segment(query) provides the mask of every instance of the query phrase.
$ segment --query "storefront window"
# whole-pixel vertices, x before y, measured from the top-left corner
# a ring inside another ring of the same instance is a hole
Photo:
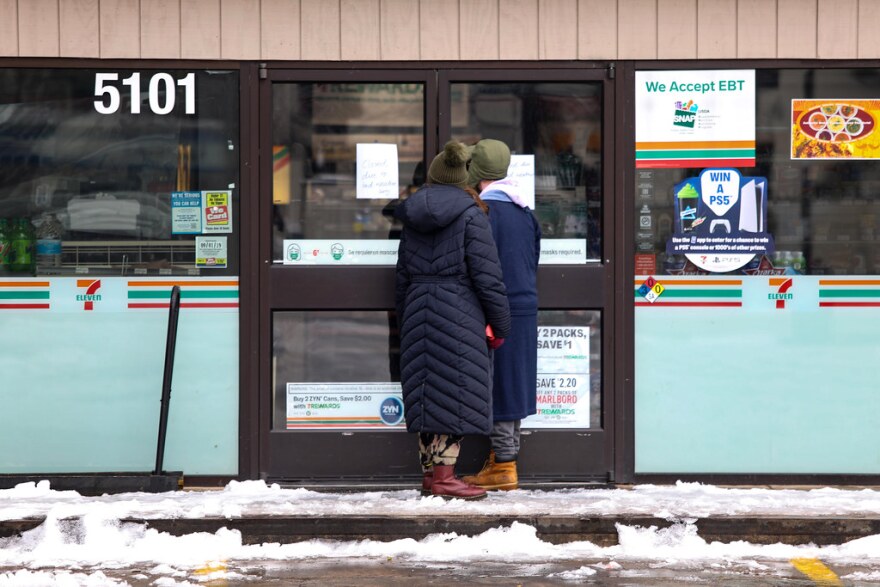
[[[98,275],[235,275],[238,267],[238,170],[237,73],[229,71],[153,70],[0,69],[0,229],[10,250],[0,265],[0,271],[11,276]]]
[[[470,145],[485,137],[504,141],[518,159],[512,165],[521,184],[534,192],[534,210],[543,231],[541,264],[580,263],[600,260],[602,239],[601,209],[602,197],[601,157],[602,109],[602,83],[456,83],[451,86],[452,137]]]
[[[874,194],[880,182],[880,169],[870,135],[876,135],[875,124],[880,121],[880,79],[863,69],[770,69],[755,71],[756,92],[755,167],[738,168],[744,177],[767,178],[766,211],[766,230],[774,237],[775,249],[756,256],[744,267],[728,272],[709,271],[693,264],[682,254],[667,254],[667,245],[674,232],[676,215],[674,189],[688,178],[699,176],[703,168],[643,168],[636,170],[636,273],[663,275],[725,273],[736,275],[880,275],[880,246],[875,239],[880,219],[880,206]],[[814,141],[804,131],[793,136],[797,121],[792,119],[809,110],[819,110],[810,124],[819,125],[819,119],[842,125],[835,139],[823,140],[820,128]],[[727,225],[717,224],[715,234],[722,234]],[[827,115],[822,112],[822,106],[836,110]],[[848,120],[852,132],[858,125],[858,135],[846,130]]]
[[[637,130],[635,182],[635,405],[636,473],[879,474],[877,459],[863,448],[880,442],[875,415],[880,409],[875,366],[880,349],[874,326],[880,310],[880,247],[876,239],[880,208],[875,194],[880,181],[878,122],[880,118],[880,79],[874,69],[800,69],[642,71],[636,106],[637,129],[659,130],[668,138],[640,139]],[[719,157],[719,163],[683,169],[673,160],[689,147],[693,157]],[[728,109],[723,101],[754,79],[754,95],[741,97]],[[689,90],[665,95],[648,107],[673,81]],[[672,249],[684,245],[702,250],[684,254]],[[750,247],[767,248],[750,254]]]
[[[425,112],[424,85],[419,83],[275,83],[273,87],[273,257],[275,262],[293,265],[314,264],[395,264],[400,227],[391,215],[396,201],[412,192],[425,182],[424,156]]]
[[[239,76],[237,70],[0,69],[0,328],[9,343],[0,357],[0,447],[0,474],[151,471],[155,458],[171,287],[181,287],[181,304],[164,463],[168,470],[182,470],[188,475],[236,475],[238,471],[239,344]]]

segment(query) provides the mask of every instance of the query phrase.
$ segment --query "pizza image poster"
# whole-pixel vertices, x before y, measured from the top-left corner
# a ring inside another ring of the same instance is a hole
[[[852,99],[834,99],[812,100],[794,99],[792,103],[791,159],[875,159],[880,157],[880,134],[874,131],[880,117],[880,100]]]

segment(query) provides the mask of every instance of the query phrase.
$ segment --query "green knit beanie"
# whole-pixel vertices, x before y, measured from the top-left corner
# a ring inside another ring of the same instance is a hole
[[[482,139],[473,147],[468,174],[468,185],[474,186],[483,180],[496,180],[506,178],[511,156],[509,148],[504,142],[492,139]]]
[[[462,188],[466,188],[468,175],[467,164],[469,157],[468,148],[462,143],[455,141],[450,141],[445,145],[443,150],[432,161],[428,171],[428,183],[452,185]]]

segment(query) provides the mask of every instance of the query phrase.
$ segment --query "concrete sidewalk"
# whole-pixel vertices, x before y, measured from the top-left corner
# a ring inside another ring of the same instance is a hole
[[[475,535],[500,526],[509,526],[515,522],[535,527],[539,538],[549,543],[588,541],[600,546],[618,545],[617,525],[664,528],[677,523],[690,523],[697,527],[699,536],[708,542],[724,542],[745,541],[758,544],[811,544],[819,545],[840,544],[858,538],[880,534],[880,516],[872,518],[829,517],[825,518],[732,516],[676,521],[647,516],[572,517],[558,516],[497,516],[455,515],[439,519],[429,516],[411,516],[265,517],[238,519],[125,520],[145,524],[151,528],[174,535],[182,535],[194,532],[214,532],[222,527],[239,530],[245,543],[256,544],[270,542],[287,543],[313,539],[346,540],[372,539],[386,541],[406,538],[421,539],[431,534],[453,532],[459,535]]]
[[[483,514],[476,503],[490,505],[488,500],[469,503],[472,511],[466,513],[433,511],[379,514],[324,513],[317,515],[268,514],[264,512],[245,512],[227,517],[152,514],[119,517],[120,522],[137,524],[176,536],[200,532],[214,533],[223,527],[240,531],[244,544],[291,543],[315,539],[350,541],[367,539],[385,541],[409,538],[418,540],[435,533],[455,533],[459,535],[475,535],[500,526],[509,526],[516,522],[534,527],[540,540],[557,544],[578,541],[588,541],[600,546],[618,545],[617,525],[664,528],[677,524],[696,525],[698,535],[708,542],[726,542],[743,541],[759,544],[808,544],[823,545],[840,544],[855,539],[880,534],[880,513],[791,515],[759,514],[687,516],[668,516],[633,514],[598,515],[548,513],[528,514]],[[45,521],[46,516],[29,516],[22,519],[0,520],[0,538],[15,536],[38,527]],[[76,528],[78,516],[65,517],[65,525]],[[422,498],[414,496],[400,502],[418,506]],[[493,494],[502,500],[513,494]],[[327,499],[333,499],[334,493],[325,493]]]

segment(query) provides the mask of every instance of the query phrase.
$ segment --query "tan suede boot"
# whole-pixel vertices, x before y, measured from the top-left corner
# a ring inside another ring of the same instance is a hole
[[[501,463],[495,462],[495,456],[494,451],[491,451],[488,458],[481,471],[475,475],[463,477],[464,482],[489,490],[512,490],[518,488],[518,478],[516,466],[516,461],[502,462]]]

